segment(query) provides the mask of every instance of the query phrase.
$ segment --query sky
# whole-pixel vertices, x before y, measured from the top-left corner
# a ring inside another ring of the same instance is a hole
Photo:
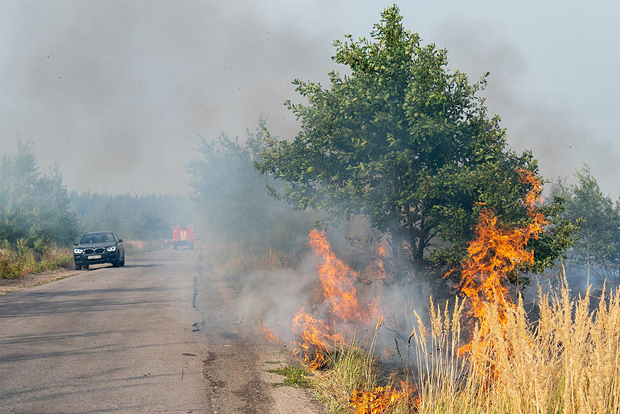
[[[292,140],[299,124],[282,103],[287,99],[302,102],[291,83],[296,78],[326,83],[329,70],[347,71],[330,60],[335,51],[331,43],[349,33],[356,37],[369,37],[373,24],[380,22],[380,12],[394,2],[356,0],[334,1],[178,1],[0,0],[0,154],[15,152],[17,139],[32,142],[42,172],[58,166],[69,191],[115,194],[187,194],[191,191],[186,163],[197,155],[199,140],[216,138],[221,132],[244,139],[246,128],[254,131],[262,114],[272,135]],[[449,68],[467,73],[472,81],[490,71],[486,96],[490,113],[500,115],[514,151],[532,150],[546,179],[570,177],[587,162],[604,192],[615,199],[620,195],[620,146],[615,119],[620,112],[620,78],[616,73],[620,63],[619,3],[608,1],[522,1],[518,2],[437,0],[398,2],[406,28],[421,35],[424,44],[433,43],[448,50]]]

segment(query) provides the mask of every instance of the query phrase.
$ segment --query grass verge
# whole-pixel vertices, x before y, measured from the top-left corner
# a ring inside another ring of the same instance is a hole
[[[11,249],[6,246],[0,249],[0,278],[7,279],[16,279],[29,274],[52,270],[62,267],[69,267],[73,262],[73,256],[71,250],[67,248],[53,248],[47,249],[42,253],[21,245],[18,249]]]
[[[290,386],[302,388],[311,388],[311,382],[309,378],[310,371],[304,367],[300,365],[294,365],[292,366],[288,366],[275,369],[268,370],[268,372],[277,374],[281,375],[285,377],[282,383],[276,383],[272,385],[276,386]]]

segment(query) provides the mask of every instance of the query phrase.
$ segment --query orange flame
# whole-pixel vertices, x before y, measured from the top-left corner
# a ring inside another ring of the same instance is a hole
[[[350,401],[350,406],[355,409],[355,414],[379,414],[385,412],[396,404],[399,400],[408,399],[417,405],[418,401],[412,398],[413,390],[407,387],[405,383],[401,381],[401,390],[397,391],[389,385],[382,387],[375,387],[373,391],[363,392],[354,391]]]
[[[507,228],[502,226],[493,212],[487,209],[481,211],[479,222],[475,231],[477,237],[469,245],[468,249],[469,257],[461,269],[462,279],[459,288],[471,300],[472,314],[479,322],[483,337],[489,331],[489,319],[485,307],[485,303],[494,303],[498,305],[500,324],[505,327],[506,321],[506,311],[515,306],[508,294],[508,290],[506,286],[507,276],[518,264],[532,263],[534,259],[533,252],[526,249],[526,245],[531,238],[538,238],[547,222],[537,206],[541,200],[541,182],[531,171],[523,170],[518,170],[521,182],[529,184],[532,188],[524,198],[524,203],[532,220],[526,226],[518,228]],[[471,342],[458,350],[460,354],[471,351]]]
[[[293,320],[293,331],[300,339],[294,352],[303,357],[305,363],[313,370],[317,369],[325,365],[330,349],[343,343],[345,338],[335,331],[336,323],[343,323],[347,324],[360,322],[367,324],[374,319],[378,311],[378,306],[376,302],[360,303],[359,294],[354,284],[355,280],[359,278],[360,274],[342,262],[333,252],[324,232],[311,230],[309,243],[321,260],[317,270],[320,278],[324,303],[330,307],[327,315],[321,315],[318,310],[311,316],[304,307],[297,313]]]
[[[324,297],[329,303],[332,308],[334,316],[343,321],[354,321],[369,322],[373,319],[376,312],[376,304],[369,304],[370,306],[361,307],[358,302],[357,291],[354,285],[354,280],[359,278],[359,272],[355,271],[338,259],[327,240],[325,233],[314,229],[310,233],[310,246],[314,248],[315,253],[321,257],[324,262],[319,266],[318,271],[324,293]]]
[[[332,346],[341,344],[344,341],[342,335],[331,333],[331,328],[322,321],[310,315],[303,309],[293,318],[293,331],[300,336],[300,341],[296,344],[302,349],[296,348],[295,354],[303,356],[304,362],[311,370],[315,370],[324,366],[327,361],[326,354]]]
[[[263,325],[261,331],[261,333],[266,339],[275,344],[280,344],[280,340],[276,337],[270,328],[265,325]]]

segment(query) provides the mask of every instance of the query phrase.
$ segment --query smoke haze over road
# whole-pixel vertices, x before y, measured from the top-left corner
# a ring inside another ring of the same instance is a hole
[[[33,142],[40,165],[49,169],[57,162],[69,190],[116,193],[167,193],[184,194],[190,192],[185,165],[202,137],[215,138],[222,130],[230,136],[244,136],[245,128],[255,129],[260,113],[266,116],[272,134],[292,139],[298,127],[294,118],[282,105],[284,99],[300,100],[290,82],[296,78],[327,82],[327,72],[334,68],[332,42],[346,33],[368,37],[373,23],[378,22],[381,10],[392,2],[314,2],[284,6],[274,1],[224,3],[209,1],[164,2],[160,1],[64,1],[51,2],[35,1],[3,1],[0,7],[0,153],[14,150],[16,137]],[[421,34],[424,41],[449,49],[450,68],[465,71],[472,80],[490,70],[488,101],[491,112],[501,114],[514,150],[533,149],[545,176],[571,175],[584,161],[590,164],[604,191],[618,196],[618,189],[613,178],[617,172],[618,145],[612,118],[619,110],[615,94],[620,84],[613,71],[620,57],[613,43],[619,36],[608,7],[600,3],[588,7],[563,3],[541,5],[525,3],[516,11],[485,0],[469,6],[447,1],[427,6],[400,5],[406,27]]]

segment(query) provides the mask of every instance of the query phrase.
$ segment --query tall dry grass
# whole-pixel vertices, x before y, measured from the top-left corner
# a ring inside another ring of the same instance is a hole
[[[456,356],[460,341],[462,304],[457,302],[450,308],[433,308],[429,331],[419,322],[412,337],[414,358],[412,376],[419,398],[416,413],[620,413],[620,290],[601,293],[601,297],[596,299],[588,292],[582,297],[572,298],[568,287],[564,286],[561,290],[550,293],[539,292],[538,302],[540,318],[530,323],[521,301],[508,312],[508,322],[504,328],[497,322],[491,322],[489,334],[483,337],[479,329],[474,333],[472,351],[467,357]],[[412,412],[402,405],[392,412],[398,413]],[[493,315],[498,311],[490,304],[487,309]]]
[[[0,278],[7,279],[16,279],[28,274],[37,273],[49,270],[54,270],[61,267],[69,267],[73,262],[73,256],[71,250],[67,248],[59,248],[55,246],[46,249],[42,252],[26,247],[25,242],[19,240],[16,248],[12,248],[5,242],[0,245]]]

